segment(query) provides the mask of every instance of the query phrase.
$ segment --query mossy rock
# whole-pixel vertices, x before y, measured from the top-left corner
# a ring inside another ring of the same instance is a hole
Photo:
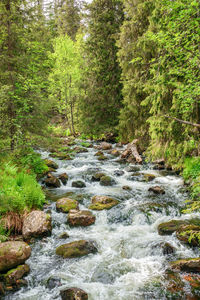
[[[62,198],[58,200],[57,199],[56,206],[56,210],[64,213],[68,213],[71,209],[78,209],[79,206],[77,201],[69,198]]]
[[[88,148],[92,148],[94,146],[90,143],[86,142],[81,142],[81,146],[84,147]]]
[[[103,156],[105,154],[101,151],[99,151],[95,153],[95,156]]]
[[[129,166],[125,168],[125,171],[130,172],[139,172],[140,171],[140,167],[136,166]]]
[[[182,225],[193,225],[200,226],[200,219],[198,218],[192,218],[194,219],[178,220],[172,220],[168,222],[162,223],[158,226],[158,231],[160,235],[169,235],[176,231],[178,231]]]
[[[192,258],[182,259],[176,261],[170,262],[170,267],[174,270],[186,272],[199,273],[200,271],[200,257],[196,258]]]
[[[96,210],[102,210],[107,209],[107,210],[112,208],[112,207],[117,205],[118,203],[119,205],[119,201],[113,198],[106,196],[95,196],[93,197],[92,198],[92,203],[89,207],[89,209]]]
[[[123,188],[121,189],[129,191],[133,189],[129,186],[127,185],[126,185],[121,187]]]
[[[157,177],[155,175],[151,174],[143,174],[143,177],[146,182],[154,181],[153,180]]]
[[[65,173],[63,173],[58,176],[58,177],[65,186],[68,180],[68,175]]]
[[[84,153],[88,152],[88,148],[87,150],[86,148],[77,146],[78,147],[76,147],[73,149],[75,153]]]
[[[48,167],[54,169],[52,170],[58,169],[58,164],[57,164],[53,161],[49,159],[45,159],[44,161],[45,163]]]
[[[47,187],[55,188],[59,188],[61,185],[60,181],[59,180],[59,179],[52,175],[52,176],[45,179],[44,178],[44,182]]]
[[[101,161],[107,160],[109,158],[104,155],[100,155],[99,157],[98,155],[98,160]]]
[[[99,172],[97,173],[96,173],[93,175],[92,176],[91,180],[94,181],[100,181],[101,177],[106,176],[105,173]]]
[[[102,176],[100,179],[100,184],[104,186],[111,186],[116,182],[109,176]]]
[[[77,180],[79,181],[73,181],[72,183],[72,187],[78,188],[82,188],[86,187],[86,185],[83,181]]]
[[[191,224],[189,225],[184,225],[180,226],[180,227],[176,232],[176,237],[182,242],[187,244],[191,246],[200,246],[200,226],[195,225]]]
[[[68,154],[63,152],[59,152],[57,153],[53,153],[50,155],[54,158],[58,158],[60,160],[72,160],[72,157]]]
[[[17,268],[9,270],[4,276],[4,280],[6,285],[11,285],[16,283],[16,281],[22,278],[30,272],[30,267],[26,264],[22,265],[17,266]]]
[[[75,241],[70,243],[59,246],[56,250],[56,254],[63,257],[64,258],[72,258],[81,257],[87,255],[91,253],[96,253],[97,251],[97,249],[93,242],[84,240],[78,240],[80,241]]]
[[[113,149],[110,154],[116,157],[120,156],[121,152],[119,150],[115,149]]]
[[[62,232],[64,233],[60,234],[58,238],[61,239],[65,239],[69,238],[69,234],[66,232]]]

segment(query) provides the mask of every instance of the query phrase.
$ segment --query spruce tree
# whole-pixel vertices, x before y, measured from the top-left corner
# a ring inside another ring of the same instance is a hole
[[[123,8],[121,0],[95,0],[87,6],[87,28],[84,57],[85,61],[85,82],[84,82],[86,94],[84,98],[81,101],[80,105],[82,125],[82,130],[87,133],[103,133],[106,131],[110,132],[118,123],[119,110],[120,110],[122,97],[121,92],[122,87],[120,82],[121,70],[117,60],[117,54],[116,37],[123,20]]]

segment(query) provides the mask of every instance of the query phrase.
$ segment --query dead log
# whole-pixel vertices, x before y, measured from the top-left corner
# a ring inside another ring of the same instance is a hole
[[[125,149],[121,155],[122,160],[123,159],[127,159],[132,155],[136,161],[138,163],[142,163],[142,159],[139,153],[138,152],[137,147],[138,139],[134,139],[131,143],[128,144],[126,149]]]

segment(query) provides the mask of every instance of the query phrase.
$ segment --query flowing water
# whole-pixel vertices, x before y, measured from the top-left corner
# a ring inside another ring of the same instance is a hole
[[[53,227],[52,236],[37,240],[32,246],[32,255],[27,261],[31,269],[30,274],[26,277],[28,285],[15,293],[4,298],[7,300],[37,300],[60,299],[60,290],[69,287],[79,287],[87,292],[90,300],[117,300],[168,299],[162,286],[156,283],[161,282],[169,261],[179,258],[196,257],[197,253],[180,243],[174,235],[168,236],[160,236],[157,231],[158,225],[173,218],[181,219],[193,216],[180,216],[180,210],[185,200],[185,196],[182,191],[183,185],[182,178],[171,173],[153,170],[153,165],[145,164],[140,167],[139,175],[131,176],[132,172],[127,172],[127,164],[120,164],[117,159],[105,152],[109,159],[100,163],[95,155],[97,149],[89,148],[87,153],[80,153],[71,161],[61,161],[53,158],[59,165],[56,175],[66,172],[69,176],[68,184],[51,190],[56,196],[72,192],[80,195],[80,209],[87,209],[91,201],[91,197],[95,195],[103,195],[112,196],[120,200],[120,204],[107,211],[94,211],[96,218],[95,224],[89,227],[79,227],[71,228],[66,223],[66,214],[56,212],[55,202],[51,202],[46,211],[51,210]],[[55,250],[59,245],[82,239],[95,241],[98,248],[98,253],[75,259],[63,259],[55,254]],[[114,186],[102,186],[97,182],[92,182],[91,177],[97,170],[111,176],[115,181]],[[164,256],[161,244],[166,241],[176,248],[176,253],[170,256]],[[149,187],[157,185],[163,187],[167,192],[163,195],[153,195],[148,191]],[[86,183],[86,187],[81,189],[71,188],[72,180],[81,180]],[[151,182],[146,182],[142,180],[141,172],[153,174],[157,177]],[[63,240],[58,237],[65,231],[71,236]],[[125,185],[131,186],[131,191],[126,191],[121,188]],[[123,175],[117,176],[115,170],[125,171]],[[43,158],[49,157],[49,152],[41,152]]]

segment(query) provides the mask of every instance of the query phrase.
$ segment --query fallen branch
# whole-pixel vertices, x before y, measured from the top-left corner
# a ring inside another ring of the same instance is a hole
[[[142,163],[142,159],[139,153],[138,152],[137,147],[138,139],[133,140],[131,143],[130,142],[127,146],[126,151],[125,149],[121,155],[121,158],[128,158],[131,154],[134,157],[137,163]]]
[[[182,120],[177,118],[165,115],[162,116],[168,118],[169,118],[179,122],[185,124],[200,128],[200,124],[194,123],[187,121]]]

